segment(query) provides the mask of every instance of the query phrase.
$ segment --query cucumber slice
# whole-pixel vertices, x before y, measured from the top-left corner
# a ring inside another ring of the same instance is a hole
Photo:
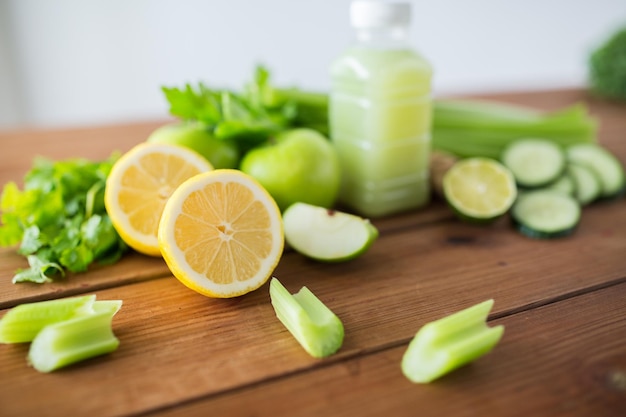
[[[567,173],[562,175],[557,180],[545,187],[545,189],[560,192],[566,195],[572,196],[575,195],[576,189],[576,185],[571,175]]]
[[[353,259],[362,254],[371,246],[378,236],[378,230],[366,219],[351,214],[302,203],[294,203],[283,214],[285,238],[289,245],[298,252],[312,259],[328,262],[337,262]]]
[[[567,157],[570,162],[576,163],[589,167],[596,173],[601,184],[601,197],[606,198],[614,197],[623,193],[626,186],[626,180],[623,166],[620,162],[614,155],[604,148],[596,144],[579,144],[570,146],[566,151]]]
[[[522,139],[515,141],[504,149],[501,159],[503,164],[510,169],[514,176],[519,186],[531,188],[541,187],[556,181],[562,174],[566,165],[566,160],[565,155],[561,148],[553,142],[543,139]]]
[[[580,220],[581,212],[580,204],[574,198],[555,191],[547,190],[538,190],[525,193],[518,198],[511,211],[512,218],[521,233],[531,238],[546,239],[567,236],[574,232]]]
[[[589,204],[598,198],[601,194],[602,190],[602,186],[597,176],[593,170],[587,166],[571,163],[568,166],[567,171],[575,183],[575,191],[574,196],[581,205],[585,205]]]

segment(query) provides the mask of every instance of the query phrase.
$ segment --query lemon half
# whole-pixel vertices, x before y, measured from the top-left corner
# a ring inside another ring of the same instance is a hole
[[[139,252],[153,256],[161,256],[157,236],[159,221],[166,202],[175,189],[189,177],[214,169],[204,157],[189,149],[180,146],[168,144],[142,143],[133,148],[122,156],[113,166],[107,179],[105,193],[105,207],[117,232],[128,245]]]
[[[159,227],[158,238],[162,254],[173,275],[189,288],[209,297],[228,298],[243,295],[260,287],[268,280],[279,261],[284,247],[284,236],[281,213],[274,199],[254,178],[237,170],[220,169],[198,175],[184,182],[172,195],[165,206]]]

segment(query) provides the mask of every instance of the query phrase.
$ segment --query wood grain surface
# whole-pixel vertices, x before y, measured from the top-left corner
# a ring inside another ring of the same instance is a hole
[[[486,228],[459,222],[443,202],[435,200],[428,208],[373,221],[382,234],[369,252],[357,260],[340,264],[319,264],[287,250],[274,273],[292,293],[306,285],[343,320],[346,331],[344,344],[337,354],[322,360],[310,358],[275,317],[266,285],[249,295],[229,300],[210,299],[190,291],[171,276],[163,260],[130,253],[114,266],[96,266],[83,274],[74,274],[54,284],[11,284],[14,270],[27,264],[12,248],[0,249],[0,313],[20,303],[88,293],[96,293],[99,299],[121,299],[125,303],[112,324],[121,342],[118,351],[48,374],[40,374],[26,364],[27,345],[0,345],[0,416],[118,416],[141,415],[176,416],[316,416],[418,416],[626,416],[626,198],[586,206],[579,228],[572,237],[546,241],[527,239],[514,231],[507,217]],[[400,372],[400,359],[415,332],[424,324],[489,298],[496,300],[489,325],[503,324],[506,332],[500,344],[489,355],[429,385],[411,384]],[[0,182],[20,181],[35,156],[105,158],[116,150],[123,151],[142,141],[160,122],[56,131],[0,132]],[[599,140],[626,165],[626,106],[594,99],[580,90],[517,93],[483,97],[550,110],[584,100],[599,121]]]

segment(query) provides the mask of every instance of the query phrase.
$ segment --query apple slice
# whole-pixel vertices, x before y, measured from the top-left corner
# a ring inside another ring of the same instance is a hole
[[[362,254],[368,249],[378,237],[378,231],[375,226],[371,224],[369,220],[351,214],[304,203],[293,203],[283,214],[284,230],[287,243],[296,251],[315,260],[327,262],[338,262],[353,259]]]

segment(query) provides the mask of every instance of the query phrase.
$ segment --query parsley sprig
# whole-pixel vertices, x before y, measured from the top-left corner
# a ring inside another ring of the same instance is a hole
[[[105,211],[104,194],[106,178],[118,155],[113,155],[105,161],[93,161],[81,158],[53,161],[43,158],[36,158],[31,169],[25,176],[23,191],[14,181],[5,184],[0,200],[1,219],[0,228],[0,246],[19,245],[17,252],[27,257],[29,268],[16,271],[13,282],[31,282],[40,283],[49,282],[59,276],[64,276],[66,271],[83,272],[94,262],[108,264],[116,262],[128,248],[118,235]]]

